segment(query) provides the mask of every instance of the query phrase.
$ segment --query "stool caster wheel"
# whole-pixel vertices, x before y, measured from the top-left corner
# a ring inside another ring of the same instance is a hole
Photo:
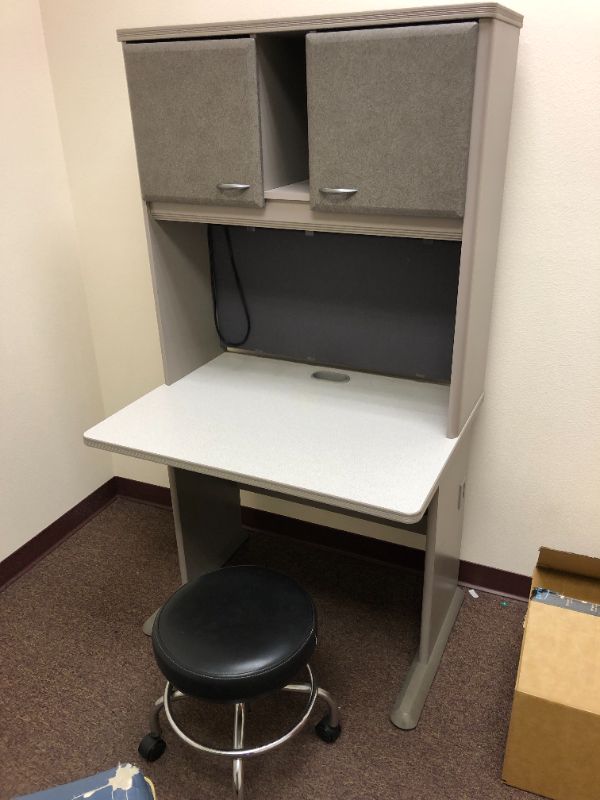
[[[150,732],[141,741],[138,747],[138,752],[141,757],[150,762],[158,760],[163,754],[166,748],[166,742],[159,736]]]
[[[318,736],[326,743],[332,743],[337,740],[341,732],[341,727],[339,724],[334,727],[329,724],[329,716],[327,715],[315,726],[315,730]]]

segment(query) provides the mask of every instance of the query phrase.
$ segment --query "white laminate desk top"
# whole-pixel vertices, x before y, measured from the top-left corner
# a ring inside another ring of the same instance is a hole
[[[89,445],[310,500],[405,523],[416,522],[425,512],[447,461],[459,440],[445,437],[449,389],[445,386],[346,371],[352,380],[343,384],[311,378],[316,366],[226,352],[170,386],[162,385],[84,433],[84,440]]]

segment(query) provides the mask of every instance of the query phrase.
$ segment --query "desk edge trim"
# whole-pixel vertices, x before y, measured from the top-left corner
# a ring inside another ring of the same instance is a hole
[[[422,506],[413,512],[402,514],[367,504],[356,503],[343,498],[334,497],[272,481],[256,479],[242,474],[198,464],[192,463],[122,446],[118,446],[106,441],[92,438],[85,433],[83,439],[87,446],[167,466],[186,470],[252,487],[263,488],[293,497],[334,506],[342,510],[347,510],[401,523],[412,524],[419,522],[423,516],[437,488],[439,476]],[[444,464],[448,461],[452,451],[450,451]]]
[[[252,20],[241,20],[226,22],[166,25],[141,28],[121,28],[116,31],[117,41],[124,42],[167,40],[177,38],[199,38],[221,36],[244,35],[273,32],[318,30],[322,29],[353,27],[357,28],[387,25],[418,24],[433,22],[454,22],[492,18],[519,28],[523,25],[524,16],[498,3],[469,3],[399,9],[389,9],[359,12]]]

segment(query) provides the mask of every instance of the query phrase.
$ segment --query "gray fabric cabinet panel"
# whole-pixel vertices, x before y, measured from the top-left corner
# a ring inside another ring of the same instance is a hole
[[[259,206],[264,206],[255,40],[251,38],[124,44],[124,53],[142,193],[146,200],[153,200]],[[249,184],[246,190],[219,189],[218,184]]]
[[[307,70],[311,203],[318,210],[458,217],[463,217],[477,45],[478,23],[465,22],[307,34]],[[348,188],[358,190],[352,195],[325,194],[323,188]]]

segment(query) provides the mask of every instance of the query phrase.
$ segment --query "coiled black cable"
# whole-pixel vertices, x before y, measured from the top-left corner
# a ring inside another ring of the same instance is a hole
[[[228,347],[241,347],[248,340],[251,330],[251,323],[249,311],[247,303],[236,264],[229,226],[223,226],[223,230],[229,256],[229,258],[240,300],[243,308],[246,321],[246,331],[244,336],[240,340],[234,341],[226,338],[221,329],[219,319],[219,308],[218,293],[216,273],[216,263],[213,232],[213,226],[209,224],[207,228],[208,246],[209,252],[211,285],[213,305],[213,311],[215,327],[222,343]]]

